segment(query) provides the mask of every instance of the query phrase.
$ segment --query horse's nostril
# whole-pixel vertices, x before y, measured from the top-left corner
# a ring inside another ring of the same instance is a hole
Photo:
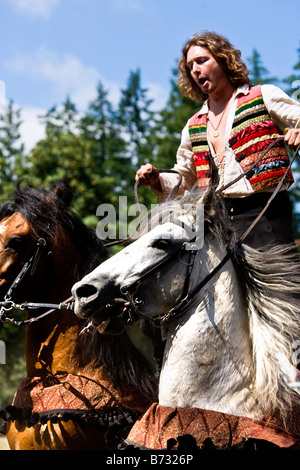
[[[77,288],[76,292],[76,296],[79,298],[88,298],[95,295],[97,292],[97,291],[96,287],[90,284],[85,284]]]

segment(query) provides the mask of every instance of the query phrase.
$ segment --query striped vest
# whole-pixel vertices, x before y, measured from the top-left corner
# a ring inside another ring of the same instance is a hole
[[[236,159],[240,164],[245,172],[258,159],[261,154],[280,134],[268,113],[262,97],[260,85],[249,88],[249,93],[238,98],[229,144],[235,153]],[[284,174],[286,169],[289,164],[289,157],[285,146],[283,142],[279,142],[267,153],[259,164],[247,176],[252,188],[255,192],[262,191],[268,188],[276,187]],[[206,190],[211,181],[212,159],[207,139],[207,118],[206,114],[199,116],[197,112],[189,121],[189,131],[193,152],[193,157],[195,164],[199,189]],[[292,185],[293,179],[292,172],[289,171],[284,182]]]

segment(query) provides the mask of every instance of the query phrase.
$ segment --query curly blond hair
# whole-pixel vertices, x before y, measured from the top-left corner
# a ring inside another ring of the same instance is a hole
[[[245,64],[241,59],[241,52],[233,47],[231,43],[225,38],[213,32],[200,32],[192,36],[185,45],[182,50],[182,55],[179,61],[179,69],[178,84],[182,94],[187,97],[195,101],[203,102],[208,97],[200,89],[191,76],[190,70],[187,66],[187,54],[191,46],[200,46],[207,49],[224,69],[232,85],[236,88],[244,84],[250,84],[250,80],[248,76],[249,72],[248,72]]]

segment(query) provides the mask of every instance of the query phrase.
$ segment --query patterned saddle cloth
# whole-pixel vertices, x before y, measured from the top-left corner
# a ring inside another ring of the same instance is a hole
[[[133,426],[126,440],[126,444],[148,449],[167,449],[169,439],[176,440],[180,436],[191,435],[195,439],[198,449],[202,447],[204,442],[209,439],[216,448],[225,449],[251,439],[267,441],[281,448],[300,449],[300,404],[294,408],[287,418],[284,426],[280,419],[274,415],[258,420],[223,413],[214,411],[195,408],[174,408],[164,407],[154,403],[141,418]]]

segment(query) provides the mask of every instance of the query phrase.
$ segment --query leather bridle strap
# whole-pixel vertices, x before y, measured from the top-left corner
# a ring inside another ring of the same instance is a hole
[[[44,238],[40,237],[37,242],[35,252],[23,266],[21,270],[11,285],[6,294],[3,301],[0,302],[0,322],[12,324],[15,326],[23,326],[37,321],[58,310],[73,310],[74,307],[73,298],[71,297],[58,304],[48,303],[38,303],[28,302],[21,304],[16,304],[12,299],[13,294],[27,274],[28,273],[32,276],[35,271],[43,249],[46,245],[46,241]],[[18,321],[7,316],[6,312],[16,309],[19,310],[30,310],[39,309],[42,308],[46,308],[51,309],[36,317],[33,317],[27,320]]]
[[[216,275],[233,255],[233,251],[228,250],[227,253],[217,266],[188,294],[174,307],[165,315],[154,318],[146,317],[156,323],[162,326],[169,321],[182,315],[189,304],[195,295]],[[289,171],[300,149],[300,145],[298,145],[290,162],[283,176],[261,212],[247,230],[242,235],[235,245],[237,247],[243,242],[246,237],[258,222],[280,190]],[[128,294],[127,298],[131,306],[135,312],[144,317],[146,316],[139,310],[137,304],[140,302],[136,299],[133,299],[132,295],[126,290],[124,285],[123,292],[122,293]],[[251,167],[249,171],[253,169],[256,164],[260,161],[273,145],[284,138],[279,138],[269,146],[267,150],[263,153],[258,161]],[[153,270],[157,270],[160,265],[160,262],[152,269],[143,275],[143,278],[148,277]],[[228,186],[232,184],[245,175],[245,174],[239,176],[236,180],[232,181]],[[165,258],[161,263],[165,263],[170,258]],[[226,188],[222,187],[219,191],[221,192]],[[141,279],[140,279],[134,284],[138,284]]]
[[[182,245],[180,245],[175,248],[172,252],[165,256],[157,263],[148,270],[141,274],[139,278],[135,281],[129,284],[122,285],[120,288],[121,293],[126,296],[131,305],[134,309],[136,313],[138,313],[143,316],[145,316],[141,312],[136,309],[137,305],[136,304],[140,302],[133,299],[131,292],[135,292],[140,283],[146,279],[152,274],[158,271],[161,267],[175,258],[182,249]]]
[[[163,325],[167,322],[175,318],[180,316],[184,313],[185,309],[189,304],[195,295],[217,274],[232,256],[234,252],[228,251],[227,253],[217,266],[186,296],[174,307],[166,314],[158,319],[161,325]]]
[[[42,248],[46,246],[46,240],[42,237],[38,239],[36,246],[36,250],[35,252],[30,258],[23,266],[20,272],[11,285],[5,297],[9,299],[11,299],[12,296],[14,292],[19,285],[22,280],[29,271],[30,269],[30,275],[33,275],[41,255],[42,249]]]

